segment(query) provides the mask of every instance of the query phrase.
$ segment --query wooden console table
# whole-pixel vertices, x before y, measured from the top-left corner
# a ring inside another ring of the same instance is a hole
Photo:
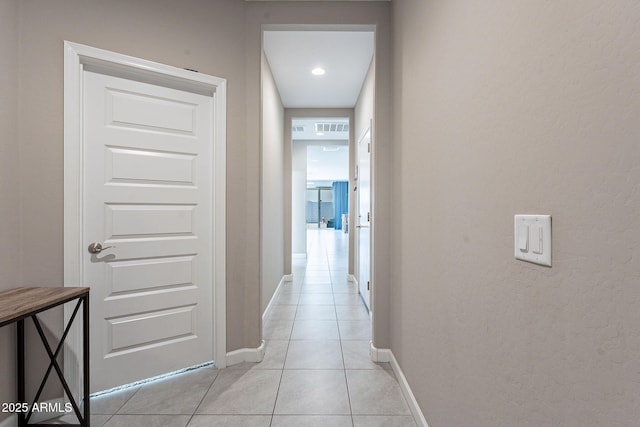
[[[73,426],[90,427],[89,374],[89,287],[32,287],[30,288],[17,288],[0,292],[0,327],[17,322],[17,402],[24,405],[18,411],[18,426],[23,427],[28,425],[51,426],[55,424],[27,424],[33,413],[33,407],[38,401],[48,378],[53,368],[59,378],[75,414],[78,420],[78,424],[67,424]],[[83,409],[81,410],[70,390],[63,373],[56,359],[61,351],[65,340],[81,305],[83,309]],[[48,367],[32,403],[27,402],[25,386],[25,359],[24,322],[27,317],[31,317],[50,360]],[[45,336],[41,325],[36,314],[74,300],[78,300],[57,347],[53,351]]]

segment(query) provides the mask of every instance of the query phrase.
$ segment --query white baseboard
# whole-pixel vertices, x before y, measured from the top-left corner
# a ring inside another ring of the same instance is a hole
[[[250,362],[255,363],[260,362],[263,360],[265,352],[265,341],[263,340],[260,346],[256,348],[244,348],[240,349],[227,353],[226,358],[226,362],[227,367],[230,366],[245,362]]]
[[[391,350],[387,349],[379,349],[374,346],[372,341],[370,341],[370,346],[369,353],[372,361],[378,363],[389,363],[391,360]]]
[[[29,421],[30,424],[34,424],[41,423],[50,419],[63,416],[69,414],[65,412],[33,412]],[[4,420],[0,422],[0,427],[18,427],[18,414],[12,414],[11,416]],[[65,404],[65,399],[61,398],[51,399],[39,403],[52,407],[57,407],[64,408]],[[72,412],[72,413],[75,418],[75,413]]]
[[[281,290],[284,283],[293,281],[293,275],[284,275],[281,279],[269,302],[262,315],[262,320],[264,323],[272,309],[275,304],[274,302],[277,298]]]
[[[419,427],[428,427],[428,424],[421,409],[418,404],[406,378],[402,370],[395,357],[390,349],[377,349],[371,341],[370,346],[370,354],[372,361],[380,363],[390,363],[398,381],[402,392],[413,416]]]

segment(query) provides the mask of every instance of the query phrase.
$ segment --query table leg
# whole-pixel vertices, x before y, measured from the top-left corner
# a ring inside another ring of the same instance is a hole
[[[83,386],[84,400],[84,417],[85,427],[90,427],[90,400],[89,396],[90,392],[90,381],[89,358],[90,355],[89,350],[90,349],[89,342],[89,294],[87,293],[83,300],[83,366],[84,372],[83,376],[84,382]]]
[[[25,363],[24,340],[24,320],[19,320],[17,323],[17,372],[18,370],[17,382],[18,394],[17,399],[20,404],[26,403],[25,378]],[[18,413],[18,423],[19,427],[24,427],[26,424],[24,411],[20,410]]]

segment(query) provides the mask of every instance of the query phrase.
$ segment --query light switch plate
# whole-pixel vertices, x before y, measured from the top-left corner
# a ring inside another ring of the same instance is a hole
[[[514,222],[514,258],[546,266],[551,266],[551,215],[515,215]]]

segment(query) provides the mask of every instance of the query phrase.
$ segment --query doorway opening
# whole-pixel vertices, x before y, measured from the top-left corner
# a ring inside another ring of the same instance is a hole
[[[284,208],[283,212],[284,254],[284,274],[296,283],[296,273],[300,274],[301,264],[313,265],[315,258],[309,255],[316,242],[329,242],[324,237],[340,235],[340,241],[348,250],[340,249],[345,261],[343,276],[336,279],[347,281],[352,285],[348,289],[358,292],[359,262],[355,255],[372,252],[359,250],[355,229],[357,218],[356,194],[357,136],[370,127],[374,116],[375,92],[375,26],[363,25],[323,28],[319,26],[285,26],[263,26],[263,107],[262,136],[271,138],[275,115],[269,112],[275,110],[273,99],[277,95],[284,111],[283,154]],[[262,165],[265,182],[277,165],[267,163],[266,158],[271,154],[272,138],[262,144],[263,161]],[[261,203],[263,223],[274,207],[267,202],[273,192],[266,192],[264,185]],[[269,258],[266,244],[267,229],[262,234],[264,259]],[[270,283],[261,282],[261,292],[271,292]],[[330,175],[329,169],[334,169],[343,164],[340,174]],[[373,264],[368,260],[362,266],[371,269]],[[272,263],[263,263],[267,270]],[[272,295],[277,296],[277,288]],[[339,156],[340,160],[331,157]]]
[[[306,193],[306,229],[332,229],[335,225],[335,216],[333,212],[333,192],[331,187],[317,187],[309,188],[308,186]]]
[[[321,117],[317,118],[292,118],[292,145],[292,226],[293,253],[296,258],[305,258],[308,252],[307,229],[318,229],[348,233],[350,197],[349,190],[350,172],[349,117],[340,118]]]

